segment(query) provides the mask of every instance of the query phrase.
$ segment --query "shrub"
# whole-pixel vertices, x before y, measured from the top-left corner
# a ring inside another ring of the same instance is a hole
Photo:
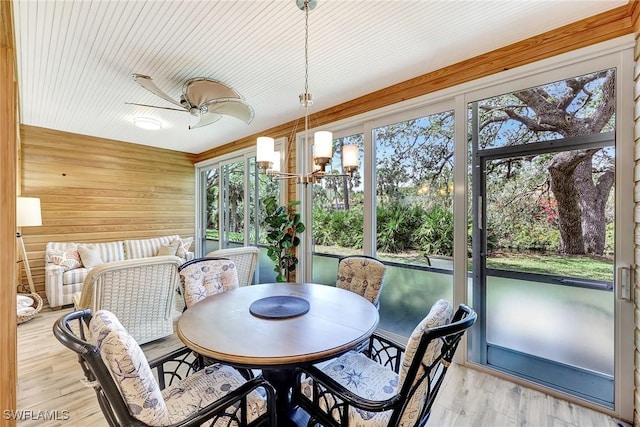
[[[362,209],[354,208],[347,210],[331,210],[314,209],[313,214],[313,226],[314,240],[316,244],[329,246],[334,245],[350,248],[361,249],[363,244],[363,214]]]
[[[415,239],[416,232],[422,220],[424,213],[423,209],[418,206],[405,206],[399,203],[395,203],[377,208],[377,249],[384,252],[397,253],[407,249],[417,248],[417,242]]]
[[[424,215],[422,223],[417,231],[420,250],[424,251],[425,255],[436,255],[453,256],[453,241],[454,237],[453,214],[451,211],[441,206],[434,206]]]

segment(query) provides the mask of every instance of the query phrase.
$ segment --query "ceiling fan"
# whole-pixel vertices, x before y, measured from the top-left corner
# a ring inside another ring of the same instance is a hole
[[[155,84],[150,76],[139,74],[131,74],[135,81],[148,91],[181,108],[174,108],[127,102],[128,105],[134,105],[178,111],[184,111],[199,119],[198,123],[188,128],[192,129],[211,124],[221,119],[223,115],[235,117],[249,124],[255,115],[253,110],[234,89],[219,81],[203,77],[189,79],[184,83],[182,93],[179,100],[175,100],[163,91]]]

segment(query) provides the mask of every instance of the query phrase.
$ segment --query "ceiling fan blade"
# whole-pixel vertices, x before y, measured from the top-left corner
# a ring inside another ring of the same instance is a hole
[[[213,100],[207,103],[206,104],[209,113],[213,113],[227,115],[237,118],[248,124],[253,120],[254,112],[250,106],[241,100],[235,99],[223,99],[219,100]]]
[[[206,78],[195,78],[187,81],[183,88],[184,95],[188,102],[197,107],[201,106],[209,101],[221,98],[243,99],[235,90],[224,84],[218,81]]]
[[[184,112],[187,111],[183,108],[180,109],[168,107],[164,107],[137,103],[125,102],[126,105],[133,105],[146,107],[162,109],[176,111]]]
[[[132,74],[132,76],[136,82],[146,89],[169,102],[178,106],[184,109],[184,107],[177,101],[173,99],[159,88],[156,85],[153,81],[151,77],[145,75],[137,74]]]
[[[219,114],[208,112],[209,113],[201,114],[199,122],[195,125],[193,126],[189,126],[189,129],[193,129],[205,126],[216,122],[222,118],[223,117]]]

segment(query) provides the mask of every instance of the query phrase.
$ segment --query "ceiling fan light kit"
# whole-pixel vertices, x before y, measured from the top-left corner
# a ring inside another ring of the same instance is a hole
[[[216,122],[226,115],[234,117],[248,124],[253,120],[254,114],[253,108],[245,102],[240,94],[230,87],[222,82],[204,77],[193,78],[186,81],[183,86],[180,98],[176,100],[160,89],[155,83],[150,76],[134,73],[131,77],[144,88],[178,108],[127,102],[126,104],[169,110],[186,112],[200,120],[194,125],[188,127],[192,129],[208,125]]]
[[[137,127],[148,130],[158,130],[162,128],[162,124],[159,120],[149,117],[137,116],[133,118],[133,122]]]

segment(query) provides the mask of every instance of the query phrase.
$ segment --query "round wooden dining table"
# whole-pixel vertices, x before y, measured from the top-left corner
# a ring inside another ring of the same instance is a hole
[[[326,360],[348,351],[366,340],[374,332],[379,320],[378,309],[366,299],[352,292],[331,286],[311,283],[270,283],[242,287],[210,296],[183,312],[177,324],[177,334],[186,346],[206,357],[238,367],[262,370],[262,375],[276,388],[279,423],[285,426],[289,411],[288,392],[292,381],[294,368]],[[267,303],[282,300],[281,306],[276,306],[264,313],[259,310],[261,303]],[[298,310],[302,314],[289,313],[288,308]],[[292,299],[292,306],[287,308],[287,299]]]

